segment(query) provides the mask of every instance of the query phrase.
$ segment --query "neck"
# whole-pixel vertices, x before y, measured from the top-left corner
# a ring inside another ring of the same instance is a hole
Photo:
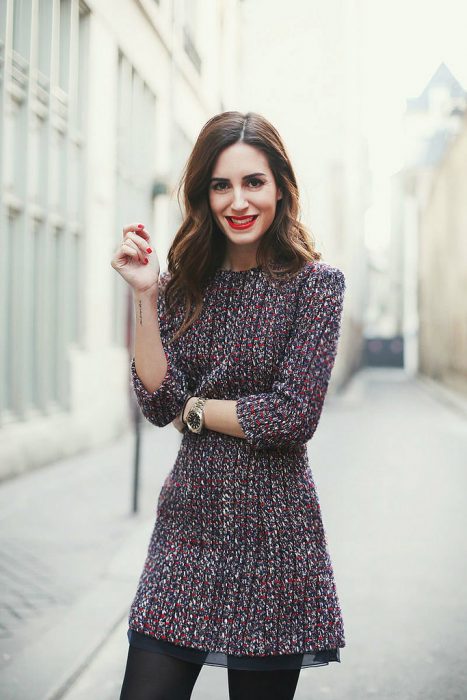
[[[224,269],[235,271],[240,271],[252,268],[257,266],[256,256],[254,259],[245,257],[244,258],[232,257],[226,256],[223,263],[221,267]]]

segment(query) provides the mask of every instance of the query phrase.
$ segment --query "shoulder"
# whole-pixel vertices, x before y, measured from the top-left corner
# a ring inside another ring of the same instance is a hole
[[[170,272],[166,271],[159,273],[159,282],[158,286],[159,292],[159,303],[163,303],[165,306],[166,295],[166,291],[168,283],[172,276]]]
[[[166,286],[171,277],[171,273],[167,271],[165,271],[159,273],[159,289],[161,290],[165,289]]]
[[[313,295],[325,296],[337,294],[344,294],[346,286],[346,281],[345,276],[342,270],[323,261],[310,261],[305,264],[300,275],[303,284],[302,288],[305,294],[310,293]]]
[[[165,271],[159,273],[158,289],[158,300],[157,302],[159,314],[159,318],[165,318],[167,311],[166,292],[167,284],[171,276],[169,272]]]

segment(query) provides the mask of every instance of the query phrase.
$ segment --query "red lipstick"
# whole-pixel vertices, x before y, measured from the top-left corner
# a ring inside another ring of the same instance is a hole
[[[248,216],[238,216],[233,217],[227,216],[226,218],[231,228],[235,230],[246,230],[252,227],[257,219],[258,215],[250,215]]]

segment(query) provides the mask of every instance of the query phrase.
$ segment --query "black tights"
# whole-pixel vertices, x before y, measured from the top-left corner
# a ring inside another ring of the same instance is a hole
[[[182,660],[169,655],[143,650],[129,645],[127,662],[121,691],[120,700],[189,700],[194,686],[203,665]],[[293,700],[300,670],[247,671],[228,669],[229,700]]]

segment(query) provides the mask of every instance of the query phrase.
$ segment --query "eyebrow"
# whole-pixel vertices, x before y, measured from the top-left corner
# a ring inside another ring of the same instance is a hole
[[[245,176],[241,179],[246,180],[254,177],[261,176],[266,176],[266,174],[261,172],[257,172]],[[217,181],[228,182],[228,178],[213,177],[210,181],[213,182],[213,181]]]

